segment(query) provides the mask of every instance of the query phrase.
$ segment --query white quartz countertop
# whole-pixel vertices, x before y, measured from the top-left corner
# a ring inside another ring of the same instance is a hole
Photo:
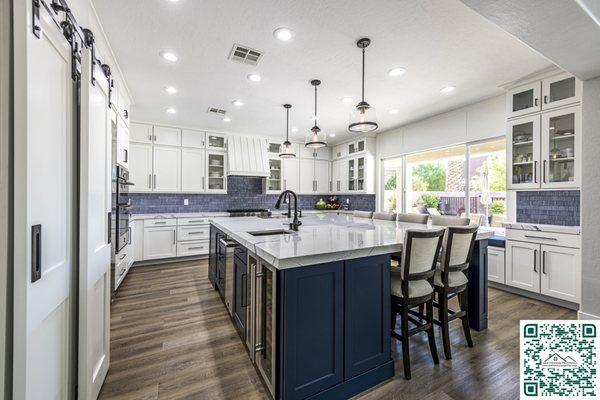
[[[216,217],[229,217],[229,213],[224,211],[222,212],[207,212],[185,213],[160,213],[132,214],[131,220],[157,219],[170,218],[192,218],[207,217],[211,218]],[[302,210],[303,215],[322,214],[352,214],[353,210],[320,210],[312,209],[310,210]],[[279,210],[271,210],[274,215],[287,212],[287,208],[284,210],[283,208]]]
[[[403,246],[404,234],[407,229],[440,229],[431,225],[401,223],[392,221],[375,220],[364,218],[355,218],[350,215],[339,215],[335,213],[321,213],[303,217],[298,232],[268,236],[253,236],[247,232],[281,229],[287,229],[290,220],[285,218],[236,217],[231,218],[214,218],[211,223],[236,241],[276,268],[283,269],[396,252],[401,251]],[[481,227],[477,239],[487,239],[493,235],[493,230]]]
[[[515,222],[506,222],[502,225],[508,229],[526,230],[531,231],[546,232],[561,233],[579,235],[581,234],[581,228],[578,226],[566,226],[552,225],[538,224]]]

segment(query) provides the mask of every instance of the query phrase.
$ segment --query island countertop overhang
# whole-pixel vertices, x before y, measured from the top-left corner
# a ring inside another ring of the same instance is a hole
[[[286,229],[291,220],[284,218],[238,217],[228,218],[214,218],[211,223],[241,245],[278,269],[284,269],[319,264],[335,261],[359,258],[402,251],[404,234],[407,229],[437,229],[441,227],[419,224],[413,224],[353,217],[349,215],[317,215],[302,217],[302,224],[298,232],[269,236],[253,236],[249,232]],[[494,233],[490,230],[481,227],[476,240],[488,239]]]

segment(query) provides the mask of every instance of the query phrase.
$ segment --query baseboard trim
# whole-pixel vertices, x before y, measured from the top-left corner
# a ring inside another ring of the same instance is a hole
[[[163,264],[189,261],[202,260],[208,259],[208,254],[204,255],[194,256],[181,257],[161,259],[145,260],[141,261],[137,261],[133,263],[132,267],[143,267]]]
[[[600,316],[598,316],[580,311],[578,311],[578,319],[581,320],[599,320],[600,318]]]
[[[580,309],[579,304],[559,299],[537,293],[535,293],[524,290],[510,286],[494,282],[488,281],[488,285],[493,288],[508,292],[530,298],[536,300],[542,301],[562,307],[577,311]]]

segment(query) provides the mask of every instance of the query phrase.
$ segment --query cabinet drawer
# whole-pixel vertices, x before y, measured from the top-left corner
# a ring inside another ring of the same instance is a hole
[[[575,248],[580,248],[580,235],[533,231],[513,229],[506,229],[506,236],[507,240],[514,240],[526,242],[551,245]]]
[[[209,238],[209,225],[202,225],[198,226],[182,226],[178,227],[177,234],[178,241],[203,240]]]
[[[209,224],[209,219],[205,217],[197,217],[193,218],[177,218],[177,226],[194,225],[198,225]]]
[[[178,257],[208,254],[209,250],[209,240],[204,240],[200,241],[179,242],[177,245],[177,255]]]
[[[133,254],[131,246],[127,246],[120,253],[116,255],[115,276],[115,290],[117,289],[126,275],[133,261]]]
[[[173,226],[177,225],[177,219],[173,218],[161,218],[159,219],[148,219],[144,220],[144,227],[165,226]]]

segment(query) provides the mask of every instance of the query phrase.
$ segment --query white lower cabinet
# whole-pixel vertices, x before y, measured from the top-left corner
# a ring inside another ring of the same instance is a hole
[[[130,268],[133,262],[133,249],[132,245],[128,244],[117,254],[115,256],[115,284],[114,291],[118,288],[124,279]]]
[[[209,250],[209,240],[204,240],[202,241],[198,241],[178,242],[177,247],[177,256],[180,257],[200,255],[204,254],[208,254]]]
[[[143,256],[144,260],[177,257],[177,243],[176,236],[177,230],[176,226],[153,226],[144,228],[143,251]]]
[[[129,224],[131,227],[133,223],[133,227],[131,231],[132,236],[132,240],[131,240],[133,248],[133,262],[142,261],[144,256],[143,252],[144,246],[143,248],[144,236],[144,220],[136,220]]]
[[[577,303],[580,301],[581,270],[580,255],[580,250],[576,249],[545,245],[541,245],[541,271],[542,269],[540,290],[542,294]]]
[[[489,246],[488,249],[488,280],[494,282],[504,284],[505,282],[505,252],[503,248],[493,247]]]
[[[581,258],[580,249],[547,244],[536,242],[524,242],[512,240],[506,240],[506,284],[518,288],[579,304],[581,293]],[[547,240],[544,236],[540,241]],[[560,239],[556,239],[559,244]]]

